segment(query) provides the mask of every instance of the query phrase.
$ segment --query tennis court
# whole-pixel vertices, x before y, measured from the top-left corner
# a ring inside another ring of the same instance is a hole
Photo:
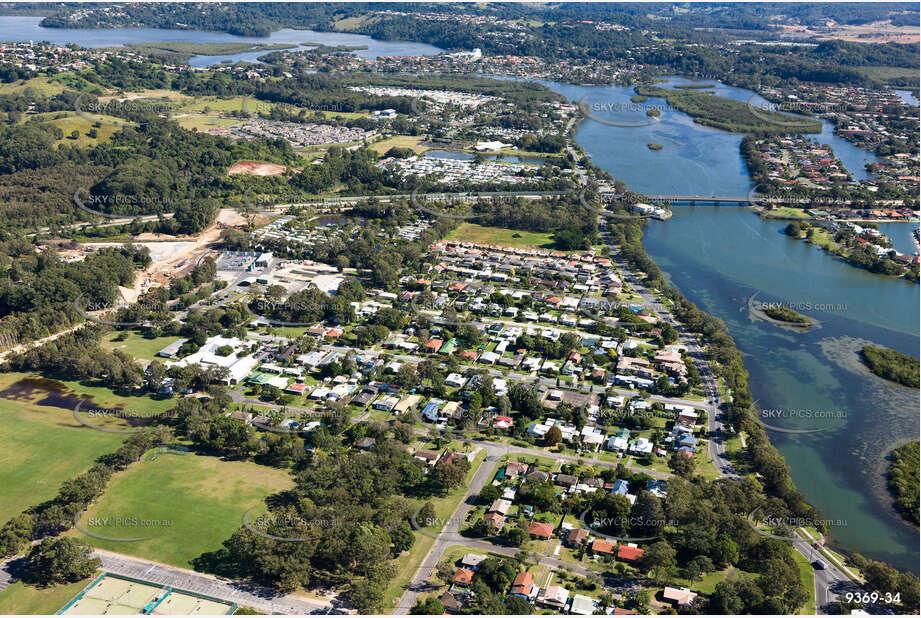
[[[229,608],[227,604],[195,596],[172,592],[151,613],[154,615],[220,615],[229,613]]]
[[[150,583],[105,573],[98,578],[57,613],[63,615],[223,615],[234,613],[236,605],[207,597]]]

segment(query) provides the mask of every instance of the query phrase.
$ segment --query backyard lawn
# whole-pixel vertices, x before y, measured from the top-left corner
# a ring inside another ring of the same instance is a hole
[[[148,338],[134,331],[116,331],[105,336],[102,340],[102,346],[112,350],[120,350],[140,360],[150,361],[154,359],[159,351],[181,338],[174,336],[167,336]]]

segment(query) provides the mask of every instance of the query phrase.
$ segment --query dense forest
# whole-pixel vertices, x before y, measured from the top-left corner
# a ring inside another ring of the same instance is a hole
[[[919,456],[919,441],[913,441],[893,451],[890,457],[891,461],[887,474],[889,487],[895,496],[895,506],[902,516],[917,526],[919,522],[919,480]]]
[[[38,251],[29,241],[13,240],[0,243],[0,259],[5,267],[0,271],[0,347],[6,348],[53,334],[83,321],[83,315],[77,305],[103,307],[112,306],[118,297],[118,286],[130,287],[133,283],[136,269],[147,267],[150,263],[149,250],[130,246],[102,249],[88,256],[83,262],[64,263],[53,250]]]
[[[906,354],[890,349],[867,345],[862,348],[860,353],[861,359],[873,373],[881,377],[912,388],[919,388],[919,374],[921,374],[921,364],[918,359]]]

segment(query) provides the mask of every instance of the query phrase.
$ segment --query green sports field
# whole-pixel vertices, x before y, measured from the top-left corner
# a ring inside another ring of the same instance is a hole
[[[93,534],[121,539],[146,538],[142,541],[121,541],[103,540],[76,530],[69,532],[100,548],[187,568],[192,560],[204,553],[219,550],[222,544],[241,524],[243,514],[252,507],[261,505],[267,496],[292,487],[293,482],[288,472],[245,461],[229,461],[210,456],[162,454],[155,459],[142,461],[113,477],[105,493],[80,520],[81,527]]]
[[[123,434],[99,432],[85,427],[76,421],[71,410],[37,405],[44,397],[14,397],[2,394],[21,374],[2,374],[0,378],[0,435],[4,435],[4,448],[0,450],[0,466],[4,471],[4,490],[0,496],[0,521],[5,521],[27,508],[54,497],[63,482],[78,475],[90,467],[98,456],[116,450],[127,436]]]
[[[92,398],[83,409],[89,410],[93,407],[139,410],[148,413],[162,412],[174,406],[175,400],[155,400],[148,397],[120,397],[105,387],[84,385],[74,381],[62,382],[42,381],[41,377],[22,373],[0,373],[0,435],[4,435],[4,447],[0,452],[0,466],[4,471],[4,490],[0,496],[0,523],[22,511],[54,497],[63,482],[77,476],[90,467],[98,456],[116,451],[129,434],[97,431],[84,426],[74,418],[73,407],[77,404],[68,402]],[[89,421],[104,426],[128,428],[121,419],[95,419]],[[53,386],[61,390],[44,390],[44,386]]]

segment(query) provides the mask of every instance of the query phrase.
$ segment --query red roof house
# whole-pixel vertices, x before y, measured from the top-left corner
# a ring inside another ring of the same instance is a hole
[[[628,562],[633,562],[641,559],[645,553],[645,550],[628,545],[619,545],[617,553],[617,558]]]

